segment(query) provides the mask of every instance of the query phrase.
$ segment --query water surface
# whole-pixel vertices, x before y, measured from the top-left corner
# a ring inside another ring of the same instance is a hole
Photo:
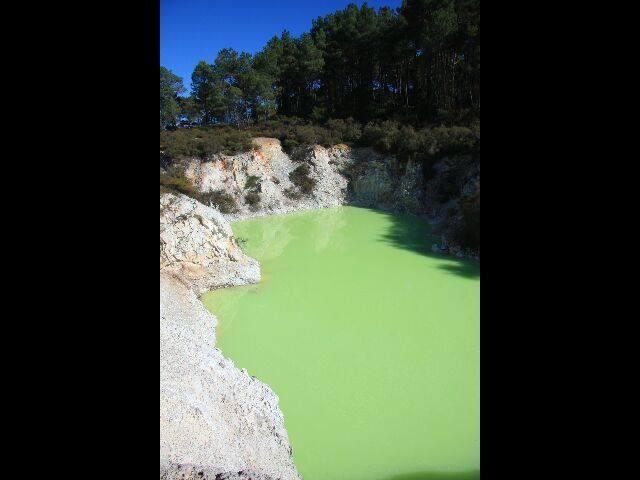
[[[429,235],[429,226],[418,219],[353,207],[330,209],[241,221],[233,224],[235,236],[246,240],[243,249],[261,262],[262,283],[207,293],[202,301],[221,321],[217,331],[218,345],[226,356],[272,387],[279,397],[297,468],[305,480],[396,480],[479,479],[479,264],[432,254],[429,247],[438,239]]]

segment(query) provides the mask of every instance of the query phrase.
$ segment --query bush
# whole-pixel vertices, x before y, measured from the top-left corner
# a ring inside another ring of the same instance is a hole
[[[281,143],[284,151],[289,154],[293,153],[294,149],[299,146],[299,142],[294,138],[286,137],[283,139],[281,139]]]
[[[294,187],[292,188],[286,188],[284,191],[285,196],[286,196],[290,199],[294,200],[298,200],[303,197],[301,193],[298,189]]]
[[[306,163],[299,166],[289,174],[289,178],[293,184],[297,186],[303,194],[310,195],[315,187],[316,181],[309,176],[310,168]]]
[[[251,192],[256,193],[260,193],[261,191],[261,182],[259,177],[251,175],[247,179],[246,183],[245,184],[245,189]]]
[[[259,136],[277,138],[281,141],[284,151],[289,154],[293,154],[301,148],[316,144],[328,147],[341,143],[363,146],[370,146],[383,153],[395,153],[402,161],[411,158],[433,161],[448,155],[479,152],[479,124],[474,124],[468,127],[457,126],[425,128],[415,128],[409,124],[395,120],[372,122],[363,127],[351,118],[343,119],[330,119],[322,125],[311,123],[296,117],[275,117],[252,126],[246,130],[238,130],[229,126],[200,127],[160,132],[160,149],[166,157],[174,160],[184,157],[208,158],[217,153],[234,155],[251,149],[250,138]]]
[[[219,189],[218,191],[214,191],[200,194],[198,200],[206,205],[210,204],[217,207],[221,212],[226,214],[230,213],[234,213],[238,211],[238,206],[235,198],[231,195]]]
[[[396,133],[396,137],[394,140],[394,145],[399,159],[405,161],[416,158],[421,151],[423,146],[420,135],[415,130],[412,126],[402,126]]]
[[[248,204],[252,209],[253,210],[257,209],[258,206],[261,200],[261,197],[259,193],[251,192],[250,192],[245,195],[244,199],[246,204]]]
[[[427,130],[423,133],[423,145],[430,155],[440,157],[471,153],[479,153],[479,142],[480,136],[479,129],[474,129],[466,127],[438,127]]]
[[[295,131],[296,140],[299,144],[304,145],[311,145],[323,143],[325,139],[326,133],[322,129],[312,125],[303,125],[296,128]]]
[[[379,123],[371,123],[366,125],[363,131],[360,142],[362,146],[371,146],[383,153],[389,153],[394,152],[396,148],[399,129],[399,123],[394,121],[386,121]]]
[[[362,126],[351,117],[345,120],[341,119],[331,119],[326,122],[325,126],[328,131],[326,140],[328,144],[324,146],[332,146],[339,143],[349,143],[347,144],[357,143],[360,139],[362,135]]]
[[[184,158],[191,158],[196,157],[205,159],[222,152],[227,155],[234,155],[251,149],[251,132],[237,130],[228,126],[215,126],[213,127],[201,127],[190,129],[179,129],[172,131],[163,131],[160,135],[160,149],[166,157],[174,161]]]
[[[261,136],[277,138],[281,141],[284,151],[289,154],[296,152],[298,148],[318,144],[328,147],[341,143],[354,143],[359,140],[362,132],[362,126],[351,118],[345,119],[330,119],[323,125],[311,123],[296,117],[278,117],[263,122],[252,127],[250,132],[254,136]]]
[[[456,154],[479,153],[479,142],[480,136],[479,127],[441,127],[416,129],[410,125],[403,125],[394,121],[385,121],[380,123],[369,123],[364,128],[359,142],[360,146],[371,146],[383,153],[397,153],[401,159],[425,157],[437,159]]]
[[[160,172],[160,189],[161,193],[181,193],[193,197],[198,194],[195,187],[185,176],[184,168],[180,165],[172,165],[164,172]]]

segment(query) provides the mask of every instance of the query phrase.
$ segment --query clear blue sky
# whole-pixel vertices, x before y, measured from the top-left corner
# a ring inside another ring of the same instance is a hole
[[[228,46],[240,52],[245,51],[253,54],[260,50],[270,38],[286,29],[297,37],[302,33],[310,30],[313,19],[343,9],[350,3],[360,6],[363,1],[335,0],[161,0],[160,9],[160,64],[183,78],[185,87],[189,88],[191,75],[198,61],[203,60],[212,63],[219,50]],[[397,8],[402,4],[401,0],[370,0],[366,4],[377,9],[382,6]]]

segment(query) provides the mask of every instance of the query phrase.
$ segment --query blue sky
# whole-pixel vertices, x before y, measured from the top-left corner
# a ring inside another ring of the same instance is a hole
[[[161,0],[160,9],[160,64],[168,68],[183,78],[185,87],[189,88],[191,74],[199,59],[212,63],[220,49],[227,47],[252,53],[259,51],[269,39],[287,29],[295,36],[310,30],[312,19],[343,9],[350,3],[361,5],[363,1],[335,0]],[[399,7],[402,0],[369,0],[368,5],[377,9],[382,6]]]

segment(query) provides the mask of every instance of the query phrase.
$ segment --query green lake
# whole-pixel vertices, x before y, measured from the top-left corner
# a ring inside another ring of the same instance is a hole
[[[431,245],[437,242],[425,221],[352,206],[240,221],[232,225],[236,238],[245,239],[243,250],[261,262],[261,284],[219,290],[203,295],[204,305],[218,317],[217,346],[238,366],[269,385],[278,394],[297,468],[305,480],[399,480],[478,479],[480,475],[480,264],[431,253]]]

